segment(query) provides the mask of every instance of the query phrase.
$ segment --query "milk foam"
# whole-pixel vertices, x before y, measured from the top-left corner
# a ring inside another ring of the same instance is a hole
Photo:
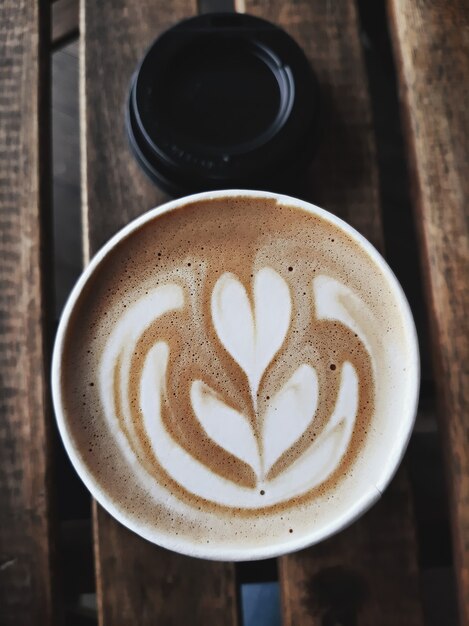
[[[379,269],[348,235],[319,217],[274,202],[239,199],[230,205],[223,201],[196,204],[154,220],[117,248],[78,301],[66,344],[63,396],[71,435],[101,490],[150,537],[179,536],[183,546],[198,540],[214,546],[257,546],[279,541],[282,536],[326,523],[362,496],[364,483],[373,489],[373,471],[383,459],[377,441],[400,426],[392,423],[406,405],[408,390],[403,368],[410,358],[395,299]]]
[[[284,342],[290,326],[293,305],[287,282],[271,268],[265,267],[254,274],[252,298],[234,274],[224,274],[216,281],[211,298],[212,322],[221,345],[231,356],[245,374],[249,383],[254,421],[233,407],[203,380],[188,381],[192,410],[212,445],[220,447],[249,466],[255,475],[255,484],[249,488],[225,477],[221,472],[201,462],[175,441],[166,429],[163,418],[163,403],[177,416],[178,402],[167,395],[167,374],[169,358],[178,358],[177,354],[171,355],[168,343],[160,340],[147,352],[139,381],[138,412],[155,461],[184,489],[195,497],[226,506],[241,508],[263,508],[303,495],[326,480],[340,465],[349,445],[358,408],[359,380],[353,365],[346,360],[341,368],[339,389],[334,409],[318,436],[288,468],[272,477],[269,472],[282,455],[290,450],[314,421],[318,404],[319,385],[317,373],[309,363],[302,363],[269,400],[263,414],[258,409],[257,396],[260,383],[267,369]],[[141,444],[135,434],[135,424],[128,392],[131,386],[131,358],[143,333],[163,315],[184,307],[183,290],[175,283],[153,289],[137,301],[118,321],[107,342],[100,361],[100,395],[105,417],[116,434],[124,432],[129,441],[119,437],[123,453],[129,455],[129,442],[136,455],[129,460],[136,471],[146,471],[139,463],[138,452],[142,453]],[[348,300],[358,305],[362,315],[367,307],[348,288],[325,276],[318,276],[312,285],[317,314],[321,319],[338,320],[359,332],[365,344],[371,346],[364,331],[346,310]],[[368,310],[366,317],[372,329],[372,315]]]
[[[283,343],[290,324],[292,304],[288,286],[284,280],[271,268],[263,268],[255,274],[253,293],[253,307],[245,288],[233,274],[224,274],[218,280],[213,291],[211,301],[212,320],[217,334],[224,347],[243,370],[249,382],[253,403],[256,404],[256,396],[261,378],[266,368]]]

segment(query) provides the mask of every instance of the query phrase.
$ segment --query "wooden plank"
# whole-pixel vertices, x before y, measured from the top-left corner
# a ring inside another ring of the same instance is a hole
[[[48,348],[45,328],[51,302],[45,298],[46,255],[52,256],[47,240],[50,203],[48,194],[50,182],[48,43],[49,3],[26,0],[4,0],[0,5],[0,338],[0,619],[2,625],[52,624],[54,620],[49,488],[50,457],[49,442],[51,417],[48,393]]]
[[[79,34],[78,24],[79,20],[79,0],[56,0],[52,5],[51,35],[53,48],[55,48],[65,44]]]
[[[382,238],[376,153],[368,90],[361,50],[356,7],[350,2],[325,3],[320,0],[302,0],[286,4],[280,0],[246,0],[246,11],[262,16],[283,26],[304,49],[319,78],[323,100],[323,140],[314,165],[310,172],[306,197],[346,219],[376,245],[382,248]],[[403,624],[415,626],[423,622],[418,585],[417,550],[409,482],[404,468],[375,508],[347,530],[323,544],[279,560],[285,624],[317,625],[327,624],[388,625]]]
[[[430,320],[435,373],[440,411],[440,423],[445,446],[447,475],[451,505],[454,561],[459,590],[461,624],[469,625],[469,322],[469,205],[469,5],[459,0],[444,3],[420,0],[389,0],[388,5],[401,91],[401,99],[412,179],[415,211],[419,231],[422,261],[426,282],[426,297]]]
[[[100,623],[121,625],[128,624],[172,624],[176,626],[188,624],[203,625],[208,624],[232,626],[237,623],[236,589],[235,572],[232,564],[188,558],[154,546],[115,522],[102,508],[96,506],[94,511],[95,531],[95,545],[97,549],[97,588],[99,596],[99,611]]]
[[[317,625],[330,624],[387,626],[423,624],[420,606],[416,559],[416,550],[413,526],[409,521],[413,517],[406,472],[404,467],[378,504],[360,520],[334,537],[310,549],[280,559],[280,577],[283,595],[284,625]]]
[[[123,124],[123,108],[130,78],[140,57],[153,38],[162,30],[179,19],[196,12],[195,2],[184,0],[168,3],[143,0],[138,3],[126,0],[110,3],[98,3],[93,0],[84,0],[80,19],[80,30],[82,34],[81,99],[83,192],[86,258],[95,251],[114,232],[140,213],[162,202],[166,198],[146,178],[135,163],[127,144]],[[237,620],[235,574],[233,565],[198,561],[169,553],[152,545],[123,528],[95,504],[94,517],[99,615],[100,623],[125,625],[213,623],[222,626],[235,624]]]

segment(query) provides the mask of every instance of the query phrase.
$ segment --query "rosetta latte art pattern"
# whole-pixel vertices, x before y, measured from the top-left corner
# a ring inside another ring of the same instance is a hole
[[[174,283],[158,286],[134,303],[117,322],[105,346],[99,374],[99,391],[106,418],[118,436],[119,445],[133,456],[134,466],[154,480],[177,485],[182,495],[222,506],[257,510],[303,496],[324,483],[340,466],[350,445],[359,406],[361,376],[350,360],[344,359],[332,367],[337,370],[338,383],[332,408],[325,420],[317,417],[321,397],[320,378],[312,362],[302,362],[260,406],[258,399],[265,396],[263,389],[265,379],[278,359],[292,326],[293,302],[287,281],[271,268],[265,267],[255,272],[248,290],[233,273],[223,273],[213,284],[209,309],[214,341],[244,376],[247,384],[250,406],[243,413],[234,397],[225,397],[200,375],[187,381],[188,411],[196,426],[193,437],[202,437],[206,456],[223,453],[227,463],[210,466],[199,458],[176,436],[178,419],[174,396],[168,392],[171,361],[179,359],[168,340],[157,333],[140,357],[140,366],[135,369],[135,354],[141,338],[149,329],[188,306],[185,286]],[[312,279],[311,291],[316,319],[339,323],[353,334],[369,356],[368,367],[373,368],[373,347],[366,335],[366,305],[357,295],[335,279],[322,275]],[[229,466],[245,467],[244,479],[238,478],[243,474],[228,471]],[[313,435],[305,445],[305,432]],[[359,319],[353,316],[358,309],[361,313]],[[370,370],[368,380],[374,378]]]

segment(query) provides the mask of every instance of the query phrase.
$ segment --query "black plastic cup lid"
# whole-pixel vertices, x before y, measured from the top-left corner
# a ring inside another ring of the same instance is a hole
[[[290,36],[278,27],[262,19],[242,14],[204,14],[181,22],[158,37],[148,50],[132,79],[127,108],[126,125],[131,147],[139,163],[152,180],[170,193],[179,194],[213,189],[236,188],[280,189],[304,170],[312,158],[317,140],[319,97],[317,82],[303,51]]]

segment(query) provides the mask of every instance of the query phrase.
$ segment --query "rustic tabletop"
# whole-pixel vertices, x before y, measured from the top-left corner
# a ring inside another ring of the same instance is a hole
[[[386,0],[386,15],[394,54],[413,214],[390,202],[386,157],[388,130],[382,102],[373,91],[366,54],[367,38],[362,36],[364,18],[353,1],[294,0],[237,0],[234,9],[261,16],[284,27],[302,47],[318,75],[324,101],[324,137],[302,196],[344,218],[387,254],[411,300],[421,332],[425,392],[420,406],[420,418],[437,409],[449,502],[442,501],[451,522],[452,551],[461,626],[469,625],[469,175],[469,5],[463,0]],[[54,316],[51,282],[51,176],[50,103],[51,7],[46,0],[3,0],[0,6],[0,336],[0,624],[94,623],[66,607],[82,583],[87,542],[78,524],[68,524],[65,539],[57,502],[61,455],[50,405],[49,368]],[[379,504],[349,528],[321,545],[277,559],[262,570],[279,582],[283,625],[419,625],[430,622],[421,595],[425,540],[415,516],[422,498],[413,478],[415,461],[408,456]],[[122,109],[130,77],[140,56],[157,34],[175,22],[205,9],[208,3],[191,0],[118,0],[106,2],[81,1],[80,10],[80,109],[82,210],[85,263],[114,232],[145,210],[166,200],[166,196],[147,180],[130,155],[122,123]],[[120,525],[93,502],[94,584],[97,596],[99,624],[199,624],[234,625],[240,623],[240,582],[256,578],[256,566],[194,560],[153,546]],[[66,32],[76,31],[73,20],[76,3],[58,0],[53,11],[71,22]],[[54,38],[61,39],[62,31],[54,21]]]

